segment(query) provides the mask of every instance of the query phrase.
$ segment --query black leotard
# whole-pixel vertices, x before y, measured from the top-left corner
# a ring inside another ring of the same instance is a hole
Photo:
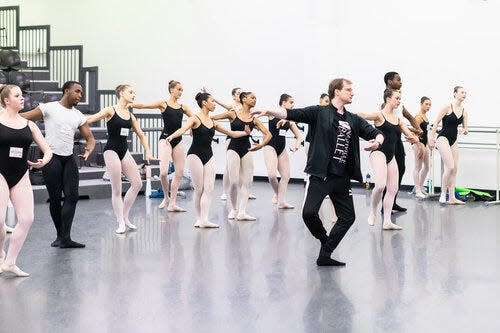
[[[28,169],[28,152],[33,139],[31,131],[28,125],[29,121],[24,128],[18,129],[10,128],[0,123],[0,173],[5,179],[10,190],[22,179]]]
[[[425,145],[423,146],[427,146],[428,140],[428,132],[427,128],[429,123],[428,121],[424,121],[420,124],[420,128],[422,131],[422,133],[420,137],[419,136],[419,141]]]
[[[439,132],[438,138],[442,136],[446,138],[451,146],[456,142],[457,138],[457,131],[458,125],[463,122],[463,111],[460,118],[458,118],[453,110],[453,106],[451,106],[451,111],[452,111],[449,115],[445,115],[442,119],[442,128]]]
[[[285,148],[286,144],[286,136],[285,138],[286,131],[290,129],[290,125],[288,121],[283,125],[279,128],[275,128],[277,124],[280,119],[276,118],[272,118],[274,119],[269,120],[268,124],[269,130],[272,135],[272,137],[268,144],[267,144],[275,149],[277,156],[281,154]]]
[[[114,107],[113,106],[114,113],[110,120],[106,122],[108,137],[108,139],[103,151],[111,150],[116,152],[120,160],[122,161],[128,150],[128,143],[127,141],[129,132],[132,127],[131,114],[129,119],[124,119],[119,116]]]
[[[376,150],[383,152],[386,158],[386,163],[389,163],[393,158],[395,154],[397,139],[401,136],[401,132],[399,124],[399,118],[398,120],[398,124],[393,124],[386,120],[384,115],[384,122],[379,126],[375,127],[380,130],[384,135],[384,141],[382,145]]]
[[[182,104],[179,109],[172,108],[167,103],[167,107],[161,114],[163,119],[164,125],[160,139],[165,139],[172,134],[177,130],[182,127],[183,111]],[[181,142],[183,136],[180,136],[170,141],[170,146],[171,144],[172,149]]]
[[[238,154],[240,158],[244,157],[248,152],[248,150],[251,146],[250,141],[250,135],[237,138],[231,138],[230,142],[228,146],[228,150],[233,150]],[[244,131],[245,125],[249,126],[251,131],[255,126],[253,118],[251,121],[247,122],[242,121],[237,115],[236,117],[230,124],[231,130],[236,131]]]
[[[213,123],[213,126],[209,128],[204,125],[201,121],[201,119],[197,116],[201,123],[197,128],[192,128],[192,143],[187,153],[187,155],[193,154],[199,157],[203,165],[204,165],[212,158],[213,154],[212,148],[211,146],[212,140],[215,134],[215,123]]]

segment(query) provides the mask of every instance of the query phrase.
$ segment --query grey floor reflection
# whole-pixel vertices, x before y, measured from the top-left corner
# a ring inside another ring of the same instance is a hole
[[[404,229],[400,231],[382,231],[379,214],[376,227],[367,226],[366,220],[369,212],[370,192],[363,189],[353,189],[357,220],[337,249],[335,254],[348,263],[344,268],[318,268],[315,264],[320,242],[311,237],[302,221],[300,208],[304,189],[301,184],[289,184],[288,200],[298,208],[291,210],[280,210],[270,203],[272,191],[268,183],[255,182],[254,191],[259,199],[249,201],[248,210],[258,218],[253,222],[227,221],[229,203],[218,200],[222,184],[217,181],[209,219],[222,225],[218,230],[199,230],[194,228],[195,215],[191,194],[179,199],[179,205],[188,208],[187,213],[171,213],[157,208],[159,201],[139,196],[130,214],[139,229],[121,236],[114,233],[116,224],[110,200],[82,200],[78,206],[73,232],[74,239],[88,244],[84,250],[63,250],[50,247],[54,234],[47,205],[35,205],[36,219],[18,261],[18,265],[32,274],[28,279],[16,279],[0,274],[0,332],[376,332],[475,331],[496,332],[500,330],[498,315],[500,288],[500,206],[486,207],[480,203],[469,203],[463,207],[441,205],[434,201],[417,201],[402,192],[398,201],[409,210],[406,214],[393,215],[393,220]],[[325,227],[331,228],[331,209],[325,204],[322,210]]]

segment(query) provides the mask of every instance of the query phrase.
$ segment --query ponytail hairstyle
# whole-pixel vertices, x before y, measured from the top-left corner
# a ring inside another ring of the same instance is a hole
[[[212,96],[208,93],[204,92],[200,92],[195,96],[195,100],[196,100],[199,107],[202,108],[202,105],[203,101],[207,101],[209,97],[211,97]]]

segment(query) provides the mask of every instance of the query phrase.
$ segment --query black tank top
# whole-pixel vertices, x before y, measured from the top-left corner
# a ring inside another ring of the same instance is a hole
[[[212,156],[212,150],[211,143],[212,145],[212,140],[215,134],[215,125],[210,128],[207,127],[202,123],[199,117],[201,123],[198,127],[192,130],[192,143],[190,148],[187,154],[194,154],[198,155],[199,153],[204,151],[209,153],[210,156]]]
[[[113,150],[117,148],[127,147],[127,140],[131,127],[132,129],[131,113],[129,119],[124,119],[120,117],[113,106],[114,113],[112,117],[106,124],[108,135],[108,139],[107,146],[111,146]]]
[[[397,140],[401,138],[401,132],[399,124],[399,120],[397,125],[390,123],[383,115],[384,121],[381,125],[376,127],[378,129],[383,133],[385,138],[383,143],[377,150],[383,152],[386,157],[387,163],[391,161],[395,154]]]
[[[268,124],[269,130],[272,135],[272,137],[268,145],[274,146],[280,144],[285,145],[286,141],[286,139],[284,135],[280,135],[280,130],[286,131],[290,129],[290,125],[288,121],[283,125],[279,128],[275,128],[280,119],[276,118],[269,120]]]
[[[164,125],[163,133],[167,136],[171,135],[177,130],[182,127],[183,111],[182,106],[178,109],[173,108],[168,105],[167,104],[167,108],[161,113],[163,119]]]
[[[0,165],[1,163],[0,172],[6,177],[7,174],[14,174],[22,176],[28,168],[27,162],[29,149],[33,140],[32,134],[27,122],[26,126],[20,129],[11,128],[0,123]]]
[[[422,134],[419,139],[419,141],[425,145],[427,145],[428,139],[428,130],[427,130],[429,122],[427,121],[423,121],[420,125],[420,129],[422,130]]]

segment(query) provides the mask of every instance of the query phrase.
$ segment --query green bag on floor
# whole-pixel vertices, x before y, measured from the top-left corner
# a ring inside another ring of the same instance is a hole
[[[460,200],[467,201],[488,201],[493,200],[493,196],[486,192],[470,189],[458,187],[455,187],[455,191],[456,195]]]

